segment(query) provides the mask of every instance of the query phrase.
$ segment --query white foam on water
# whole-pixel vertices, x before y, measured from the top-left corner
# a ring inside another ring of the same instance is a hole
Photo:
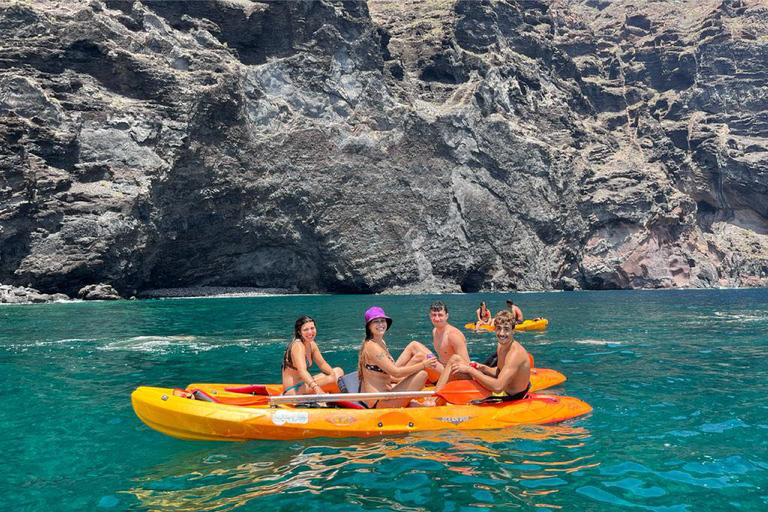
[[[113,341],[100,348],[100,350],[115,351],[133,351],[155,353],[165,353],[180,348],[185,350],[202,351],[207,351],[217,347],[216,345],[204,342],[201,338],[194,336],[137,336],[123,340]]]
[[[729,322],[736,322],[740,323],[747,322],[757,322],[768,321],[768,316],[762,315],[757,315],[753,313],[740,313],[718,312],[714,312],[714,315],[720,319]]]
[[[623,343],[615,341],[605,340],[586,339],[584,340],[577,340],[574,342],[578,344],[589,345],[596,345],[600,346],[613,345],[620,345]]]

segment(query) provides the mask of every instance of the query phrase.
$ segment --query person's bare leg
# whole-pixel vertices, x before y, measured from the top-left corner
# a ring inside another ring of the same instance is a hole
[[[407,377],[397,384],[391,391],[395,392],[410,391],[419,391],[423,388],[427,378],[427,372],[422,370]],[[405,407],[410,403],[411,399],[409,398],[398,398],[400,399],[380,400],[377,405],[377,408],[382,408]]]
[[[435,386],[435,390],[438,391],[444,387],[446,383],[452,380],[457,380],[456,376],[452,375],[454,365],[461,363],[463,360],[458,354],[454,354],[449,360]]]
[[[426,346],[419,342],[414,340],[406,347],[397,359],[395,363],[398,367],[406,366],[413,363],[413,358],[418,354],[430,354],[431,352]]]

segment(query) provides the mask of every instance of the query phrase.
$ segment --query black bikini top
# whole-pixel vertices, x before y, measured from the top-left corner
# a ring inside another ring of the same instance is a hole
[[[387,373],[377,365],[373,364],[371,364],[363,363],[363,366],[367,369],[375,372],[382,373]],[[386,353],[390,360],[394,363],[394,360],[387,350]],[[372,340],[366,340],[369,341],[374,341]]]

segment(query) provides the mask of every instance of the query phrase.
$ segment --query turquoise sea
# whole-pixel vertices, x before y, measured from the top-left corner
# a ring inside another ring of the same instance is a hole
[[[0,391],[4,401],[0,423],[0,451],[3,455],[0,501],[1,510],[288,510],[315,511],[396,510],[400,511],[547,510],[762,511],[768,509],[768,290],[731,290],[723,291],[635,291],[514,294],[526,317],[545,316],[552,322],[547,332],[516,335],[541,366],[560,370],[570,380],[552,391],[579,397],[595,407],[590,415],[558,425],[459,433],[425,433],[387,438],[280,442],[206,443],[177,440],[149,429],[133,414],[129,394],[139,385],[182,387],[191,382],[278,382],[281,357],[296,317],[307,313],[317,320],[320,345],[330,363],[352,370],[363,333],[362,313],[371,305],[380,305],[395,319],[387,341],[396,352],[412,339],[430,341],[429,305],[437,296],[291,296],[50,304],[0,307]],[[502,307],[507,294],[439,295],[450,307],[450,320],[458,327],[472,320],[479,301],[486,300],[493,311]],[[471,354],[480,358],[493,350],[493,335],[467,334]]]

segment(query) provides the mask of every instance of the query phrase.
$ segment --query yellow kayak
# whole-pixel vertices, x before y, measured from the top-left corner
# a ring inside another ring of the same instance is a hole
[[[548,320],[543,318],[533,320],[526,320],[515,326],[515,331],[538,331],[545,330],[548,325]],[[494,330],[493,326],[482,324],[479,329],[481,330],[490,332]],[[469,330],[475,330],[476,323],[465,323],[465,328]]]
[[[351,437],[367,437],[425,431],[497,429],[524,424],[542,424],[559,422],[588,413],[593,409],[583,401],[572,397],[532,393],[522,400],[498,403],[379,409],[329,408],[309,408],[286,404],[233,405],[186,398],[175,394],[173,389],[141,386],[131,394],[133,409],[142,421],[155,430],[180,439],[195,440],[240,441],[253,439],[270,440],[289,440],[322,437],[344,438]]]

